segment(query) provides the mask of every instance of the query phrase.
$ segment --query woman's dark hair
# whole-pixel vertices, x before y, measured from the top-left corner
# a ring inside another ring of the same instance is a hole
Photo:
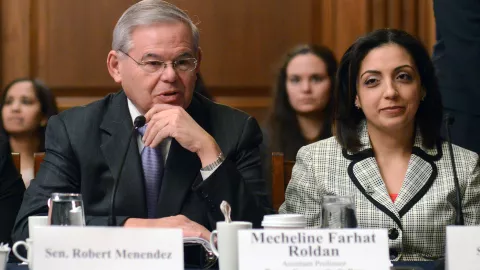
[[[357,151],[361,145],[359,138],[358,129],[359,124],[365,117],[362,111],[355,107],[355,98],[357,94],[357,84],[360,67],[363,60],[368,53],[373,49],[389,44],[395,44],[405,49],[410,55],[414,61],[420,77],[421,86],[425,91],[426,96],[420,104],[415,117],[416,124],[420,131],[423,141],[423,146],[427,148],[432,148],[441,140],[440,135],[440,131],[442,123],[442,113],[443,107],[433,64],[427,51],[422,43],[416,38],[404,31],[393,29],[379,29],[368,34],[358,39],[345,53],[342,58],[339,66],[334,94],[334,115],[333,130],[336,138],[343,148],[353,152]]]
[[[307,144],[306,140],[301,132],[297,119],[295,111],[290,104],[286,88],[287,74],[287,68],[292,59],[299,55],[313,54],[323,61],[326,66],[328,75],[331,85],[331,92],[333,92],[334,79],[337,68],[337,62],[333,53],[330,49],[324,46],[312,45],[299,45],[288,52],[285,56],[281,64],[273,91],[274,96],[273,103],[269,118],[268,129],[270,140],[270,151],[279,151],[283,152],[286,158],[291,160],[295,159],[296,154],[299,148]],[[331,102],[329,102],[323,113],[324,117],[324,126],[317,140],[323,139],[331,136]]]
[[[4,128],[3,121],[2,112],[4,104],[5,106],[6,97],[10,88],[17,83],[22,82],[31,82],[36,95],[41,105],[41,111],[47,119],[54,115],[58,113],[58,108],[56,103],[55,98],[49,88],[39,80],[35,79],[23,78],[19,78],[9,83],[4,89],[1,95],[0,100],[0,133],[8,137],[8,134]],[[45,150],[44,144],[45,138],[45,133],[46,127],[39,127],[38,134],[40,141],[40,149],[37,150],[40,152],[44,152]]]

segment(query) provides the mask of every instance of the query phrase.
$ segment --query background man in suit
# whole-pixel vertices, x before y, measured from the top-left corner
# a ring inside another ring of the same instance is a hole
[[[3,136],[0,136],[0,215],[1,219],[0,226],[0,243],[11,243],[11,232],[22,200],[25,187],[20,175],[14,165],[11,155],[8,139]]]
[[[452,139],[453,143],[473,151],[480,153],[480,0],[434,0],[434,11],[437,30],[437,43],[434,48],[433,60],[436,68],[445,111],[454,116],[455,122],[452,128]]]
[[[117,224],[127,227],[171,227],[182,228],[185,236],[198,236],[208,239],[217,222],[224,219],[218,207],[223,199],[232,205],[232,219],[250,221],[258,228],[264,214],[268,211],[265,183],[261,176],[259,145],[262,139],[260,130],[255,119],[237,110],[214,103],[200,95],[193,93],[197,73],[200,67],[201,55],[198,30],[187,15],[175,6],[159,0],[144,0],[130,7],[119,20],[114,30],[112,48],[107,57],[108,70],[114,80],[122,85],[124,90],[89,105],[72,109],[50,119],[46,136],[46,156],[34,183],[27,190],[14,230],[15,239],[27,238],[27,216],[47,213],[47,200],[52,192],[70,192],[83,194],[87,225],[106,225],[113,185],[128,143],[131,143],[119,182],[116,205]],[[134,119],[143,114],[147,120],[146,130],[139,133],[134,140],[128,141]],[[148,157],[143,157],[146,150],[154,154],[157,161],[148,163]]]

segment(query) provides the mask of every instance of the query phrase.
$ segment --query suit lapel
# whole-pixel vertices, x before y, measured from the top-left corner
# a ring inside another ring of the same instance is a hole
[[[432,185],[437,176],[437,167],[434,162],[442,157],[441,145],[437,145],[436,149],[427,149],[423,148],[423,145],[419,130],[416,131],[415,143],[412,151],[412,155],[408,166],[404,181],[395,203],[399,210],[400,218],[404,215],[425,195]]]
[[[404,207],[406,203],[413,199],[413,198],[421,189],[427,182],[432,174],[433,170],[432,166],[428,162],[417,156],[413,155],[412,156],[409,162],[407,171],[401,188],[395,203],[400,209]]]
[[[133,126],[131,117],[128,108],[126,96],[123,91],[112,97],[111,104],[105,114],[100,128],[104,131],[101,135],[101,150],[113,178],[117,181],[119,181],[117,198],[116,202],[117,216],[125,212],[130,213],[132,209],[137,213],[142,213],[142,216],[146,216],[145,190],[139,152],[135,134],[130,142],[128,142],[129,136]],[[120,179],[116,179],[118,175],[124,154],[128,144],[130,144],[123,169],[120,175]]]
[[[197,175],[200,173],[201,165],[200,161],[197,155],[183,148],[176,140],[172,140],[168,157],[164,172],[160,194],[157,209],[157,213],[159,217],[165,217],[179,214],[186,196],[191,190]]]
[[[400,220],[400,216],[395,206],[389,197],[386,187],[380,175],[379,170],[374,157],[372,149],[367,149],[354,155],[349,155],[346,150],[344,153],[345,158],[352,160],[347,169],[349,177],[354,184],[367,199],[381,211],[383,212],[396,222],[400,229],[402,225]]]
[[[380,173],[378,166],[375,159],[373,150],[371,146],[366,124],[365,122],[360,124],[359,135],[360,143],[362,145],[358,151],[354,153],[344,150],[342,151],[345,158],[352,160],[347,170],[351,180],[367,199],[379,209],[395,221],[400,228],[402,228],[399,212],[390,197]]]
[[[196,153],[193,153],[185,149],[174,139],[172,140],[165,168],[159,199],[158,201],[157,214],[160,217],[170,216],[179,214],[182,210],[182,206],[189,192],[191,192],[196,179],[201,179],[201,177],[197,177],[200,173],[201,163]],[[208,132],[209,128],[208,123],[205,119],[204,113],[198,99],[194,96],[191,103],[187,110],[191,117],[203,128]]]
[[[380,173],[378,166],[374,157],[374,153],[369,140],[366,124],[364,121],[360,127],[359,134],[362,147],[355,153],[344,150],[343,154],[345,158],[352,160],[348,168],[348,173],[351,179],[357,187],[371,202],[388,215],[402,228],[400,218],[408,212],[425,194],[431,186],[437,175],[437,168],[434,162],[440,159],[442,155],[441,144],[437,145],[436,149],[424,149],[422,140],[419,129],[417,130],[411,156],[404,181],[395,203],[392,202]]]
[[[383,180],[379,171],[378,166],[374,157],[370,157],[359,161],[354,164],[353,169],[353,173],[355,177],[365,190],[366,194],[368,194],[374,200],[388,208],[391,212],[398,216],[397,209],[393,203],[389,195]]]

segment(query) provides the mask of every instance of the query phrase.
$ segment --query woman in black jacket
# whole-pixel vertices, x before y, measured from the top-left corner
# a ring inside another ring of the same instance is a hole
[[[23,193],[26,190],[20,175],[16,169],[13,162],[7,138],[0,136],[0,243],[7,243],[11,244],[11,232],[19,209],[23,198]]]

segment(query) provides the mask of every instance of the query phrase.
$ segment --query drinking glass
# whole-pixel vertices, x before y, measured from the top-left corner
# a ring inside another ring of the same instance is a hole
[[[85,226],[85,220],[83,203],[81,194],[67,193],[53,193],[50,198],[51,202],[50,201],[49,217],[50,225],[69,226]]]
[[[336,229],[347,228],[357,228],[357,221],[355,211],[355,207],[354,200],[353,196],[324,196],[322,206],[322,218],[321,227],[324,228]]]

